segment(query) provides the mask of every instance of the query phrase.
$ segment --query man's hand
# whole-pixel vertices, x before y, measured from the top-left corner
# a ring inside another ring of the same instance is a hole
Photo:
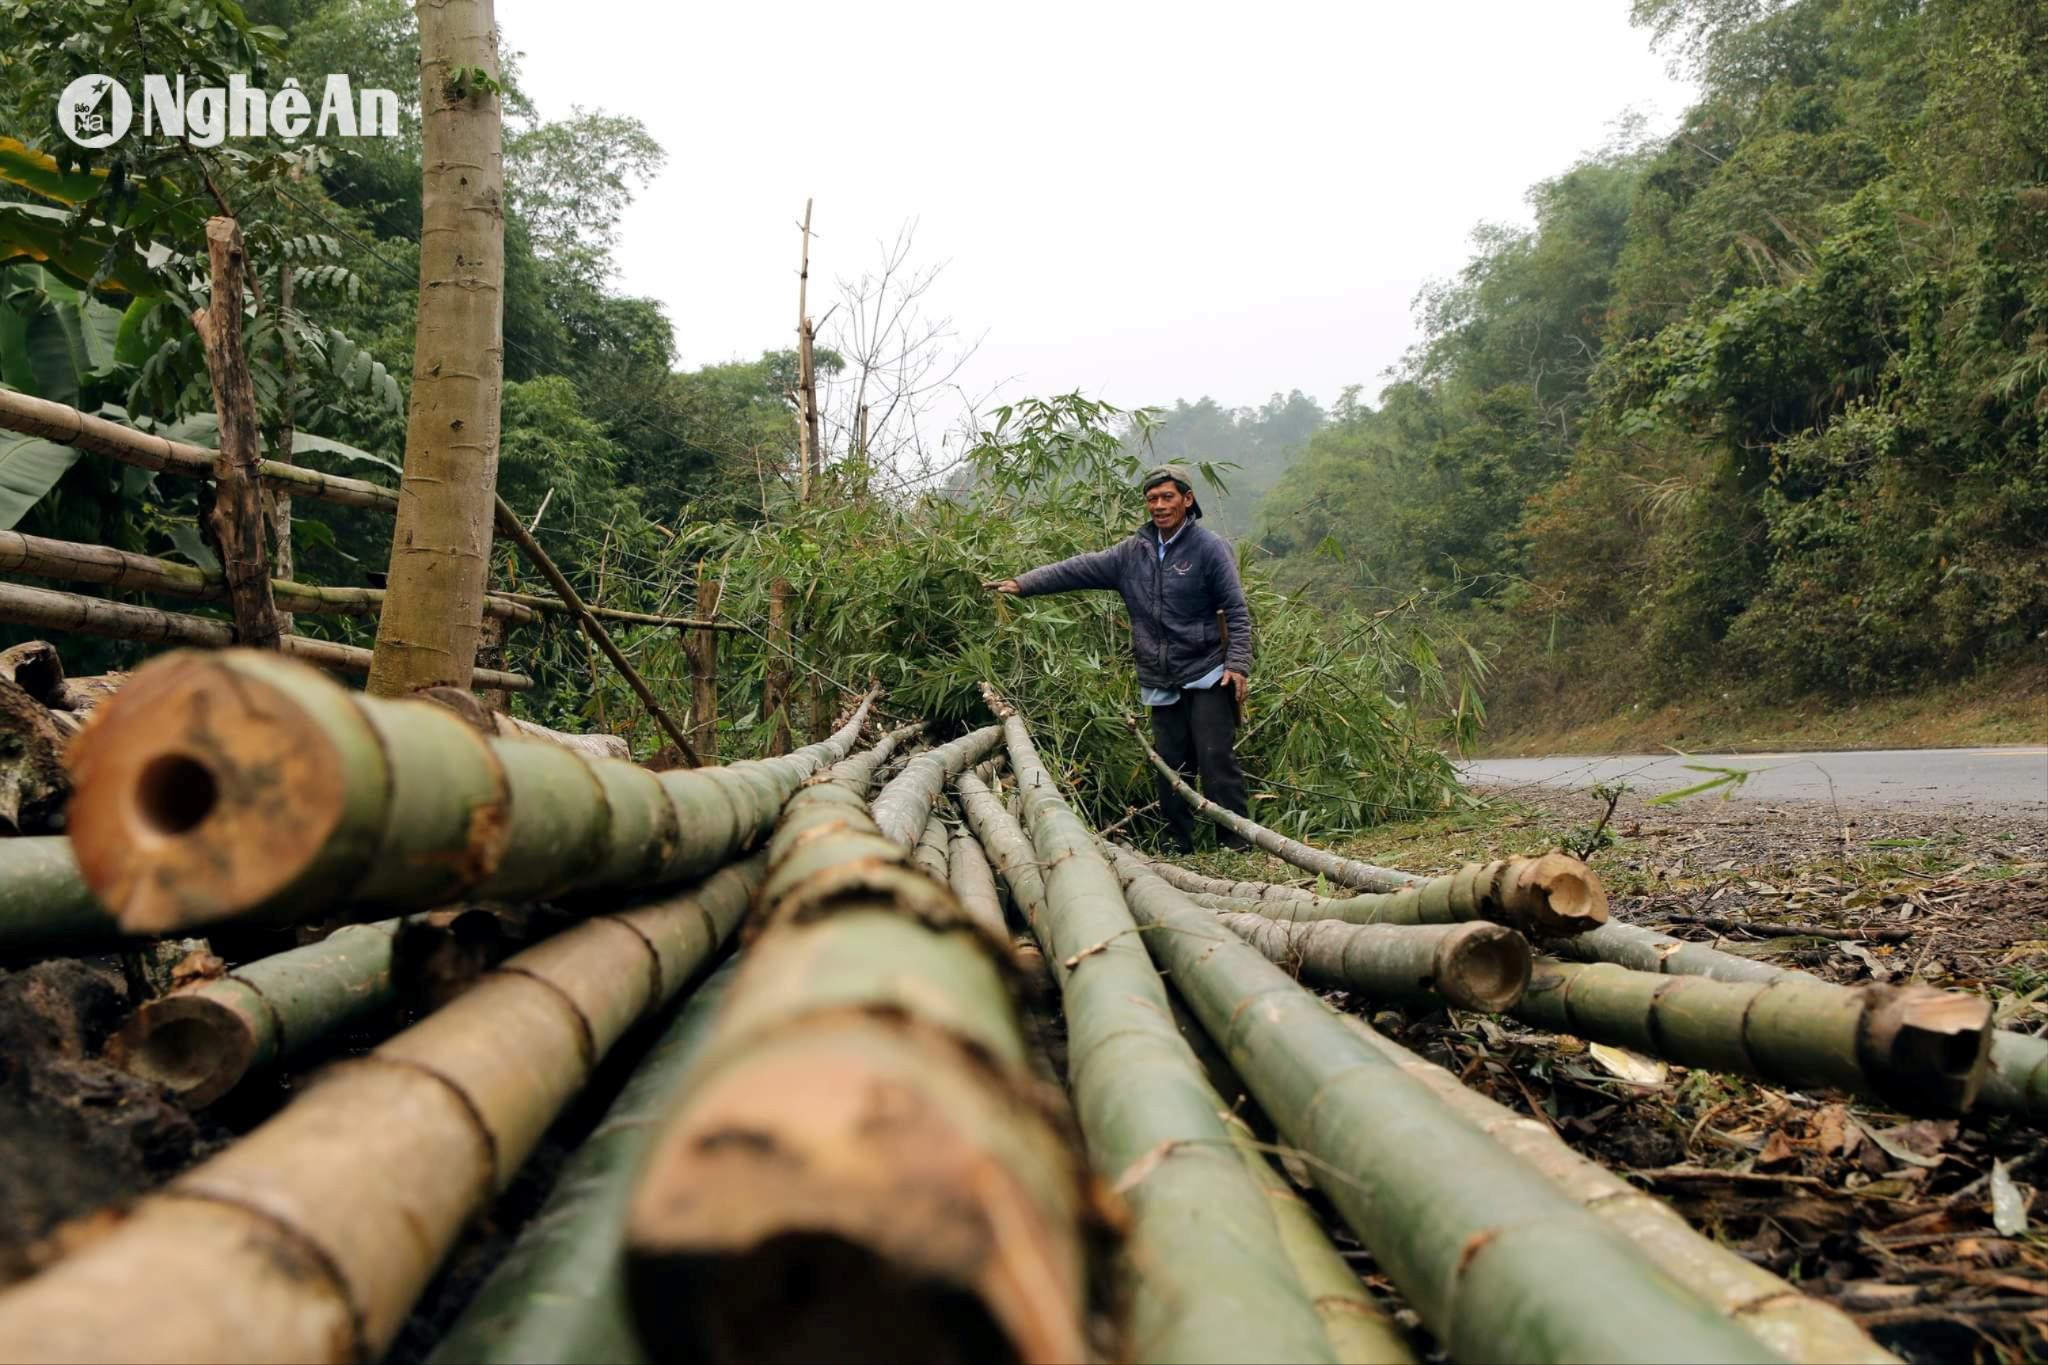
[[[1247,698],[1249,684],[1246,676],[1233,670],[1226,670],[1221,679],[1222,685],[1234,693],[1239,707],[1243,706]]]
[[[1018,594],[1019,588],[1017,580],[1013,578],[1009,579],[984,581],[981,586],[985,588],[1001,594],[1012,595]]]

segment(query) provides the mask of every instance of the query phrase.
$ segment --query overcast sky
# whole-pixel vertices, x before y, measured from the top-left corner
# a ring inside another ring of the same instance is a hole
[[[1352,0],[1348,3],[1139,3],[716,5],[620,0],[601,10],[560,0],[497,0],[498,21],[543,115],[566,115],[573,103],[638,116],[668,150],[669,166],[622,223],[622,287],[667,305],[685,367],[792,344],[799,216],[814,196],[813,315],[912,218],[919,261],[945,266],[930,302],[982,346],[962,377],[976,393],[1001,385],[1005,397],[1078,389],[1124,406],[1209,395],[1234,406],[1298,387],[1327,404],[1353,382],[1372,393],[1415,335],[1409,308],[1419,286],[1462,265],[1476,221],[1528,221],[1524,191],[1606,140],[1615,117],[1633,106],[1661,130],[1674,124],[1690,94],[1627,21],[1627,0]]]

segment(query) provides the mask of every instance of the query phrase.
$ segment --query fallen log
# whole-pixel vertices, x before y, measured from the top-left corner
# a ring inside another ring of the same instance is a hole
[[[1132,1248],[1127,1259],[1132,1358],[1148,1361],[1333,1360],[1334,1350],[1282,1242],[1265,1194],[1244,1164],[1222,1115],[1227,1111],[1175,1027],[1160,976],[1147,955],[1116,878],[1086,828],[1061,799],[1020,718],[990,692],[991,703],[1003,716],[1008,755],[1021,792],[1044,893],[1038,904],[1018,894],[1060,988],[1068,1030],[1070,1091],[1094,1166],[1130,1204]],[[995,817],[1000,804],[962,778],[956,783],[999,868],[1027,861]]]
[[[1293,971],[1312,984],[1355,992],[1375,1001],[1430,1007],[1445,1004],[1462,1009],[1498,1014],[1520,1000],[1530,979],[1531,953],[1525,938],[1502,926],[1477,922],[1446,926],[1354,925],[1330,921],[1290,923],[1253,914],[1223,914],[1219,921],[1274,962]]]
[[[1286,1139],[1312,1159],[1315,1179],[1453,1359],[1543,1361],[1769,1361],[1777,1357],[1678,1283],[1652,1267],[1600,1223],[1472,1128],[1361,1040],[1324,1004],[1155,875],[1127,864],[1130,909],[1147,931],[1145,944]],[[1581,1282],[1601,1285],[1599,1312],[1555,1290],[1560,1266]]]
[[[634,1331],[625,1289],[623,1241],[635,1178],[686,1073],[704,1047],[738,966],[734,957],[691,993],[592,1133],[565,1163],[547,1200],[459,1318],[435,1346],[428,1365],[524,1365],[541,1360],[578,1365],[644,1365],[649,1359]]]
[[[52,829],[70,794],[71,784],[62,759],[69,733],[52,712],[25,688],[0,677],[0,837],[44,834]]]
[[[221,621],[18,584],[0,583],[0,621],[42,629],[63,631],[151,644],[186,645],[224,650],[237,644],[234,626]],[[282,652],[320,667],[352,674],[368,673],[370,650],[294,634],[276,641]],[[474,685],[514,691],[531,690],[532,679],[516,673],[479,669],[474,672]]]
[[[1085,1358],[1090,1202],[1082,1171],[1053,1122],[1031,1071],[1005,975],[1008,939],[989,935],[878,829],[856,791],[829,782],[810,784],[790,800],[769,847],[770,873],[757,898],[764,910],[719,1020],[687,1080],[685,1096],[654,1142],[631,1206],[626,1240],[628,1293],[640,1337],[651,1357],[749,1361],[822,1359],[1075,1361]]]
[[[900,773],[875,795],[872,805],[874,822],[886,837],[908,849],[917,842],[949,779],[984,758],[1002,739],[1000,727],[989,726],[913,756]]]
[[[1806,1365],[1830,1365],[1834,1362],[1879,1365],[1897,1360],[1868,1337],[1849,1316],[1824,1300],[1810,1296],[1694,1229],[1666,1203],[1574,1151],[1547,1125],[1517,1114],[1467,1086],[1448,1070],[1430,1063],[1348,1015],[1344,1024],[1408,1077],[1427,1087],[1443,1105],[1515,1156],[1624,1239],[1649,1262],[1788,1361]]]
[[[0,837],[0,954],[104,951],[119,944],[122,937],[112,916],[94,899],[81,874],[69,839],[61,835]]]
[[[1700,977],[1656,975],[1613,965],[1541,961],[1514,1016],[1552,1031],[1639,1051],[1677,1064],[1748,1076],[1795,1089],[1832,1088],[1918,1114],[1953,1115],[1969,1110],[1984,1080],[1993,1027],[1990,1002],[1978,997],[1924,987],[1840,987],[1803,974],[1787,973],[1767,982],[1725,983]]]
[[[156,933],[236,918],[287,924],[337,912],[362,920],[439,905],[462,896],[526,901],[685,882],[718,867],[771,830],[783,802],[811,772],[844,756],[866,715],[866,702],[838,735],[783,759],[656,775],[629,763],[583,756],[549,743],[486,738],[450,711],[425,701],[376,699],[350,692],[309,669],[258,651],[171,655],[142,668],[67,751],[75,788],[69,828],[85,880],[127,933]]]
[[[63,697],[66,678],[60,654],[54,645],[47,641],[31,640],[0,651],[0,678],[19,686],[38,702],[47,707],[60,708],[64,705]]]
[[[203,1360],[229,1362],[350,1362],[381,1357],[470,1216],[507,1185],[544,1131],[627,1027],[681,992],[732,934],[764,869],[758,858],[719,872],[694,891],[573,927],[512,958],[452,1003],[362,1057],[335,1064],[272,1119],[144,1200],[96,1240],[0,1295],[0,1358],[9,1361]]]
[[[1199,814],[1287,862],[1343,886],[1368,891],[1395,891],[1421,880],[1409,874],[1329,853],[1292,839],[1222,807],[1199,794],[1149,746],[1145,746],[1148,759],[1175,792]],[[1138,732],[1135,718],[1126,718],[1134,735]]]

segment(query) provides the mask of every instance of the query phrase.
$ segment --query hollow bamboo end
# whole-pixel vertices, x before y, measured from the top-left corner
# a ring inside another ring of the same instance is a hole
[[[1530,927],[1543,933],[1569,935],[1590,931],[1609,920],[1608,898],[1598,874],[1575,857],[1555,851],[1538,858],[1513,861],[1507,878],[1506,897],[1511,907],[1524,914]]]
[[[1457,1008],[1496,1013],[1510,1008],[1522,999],[1531,979],[1533,956],[1526,939],[1511,929],[1489,923],[1472,922],[1460,925],[1446,935],[1436,955],[1435,990]]]
[[[244,1016],[233,1009],[199,994],[171,994],[148,1004],[131,1017],[108,1042],[108,1058],[125,1071],[170,1090],[182,1104],[195,1109],[209,1105],[233,1089],[256,1063],[262,1044]]]
[[[271,677],[247,676],[226,656],[182,653],[148,664],[103,705],[66,753],[75,786],[67,827],[85,882],[128,934],[158,934],[246,913],[285,890],[315,862],[345,811],[344,763],[336,745],[303,706]],[[273,660],[266,672],[289,681],[302,670],[320,687],[333,686],[307,669]]]
[[[1910,985],[1892,992],[1868,1017],[1867,1043],[1886,1064],[1887,1088],[1918,1111],[1932,1106],[1942,1112],[1963,1113],[1974,1104],[1988,1069],[1994,1023],[1992,1003],[1980,997]]]
[[[635,1193],[627,1236],[627,1288],[637,1328],[656,1359],[691,1353],[713,1360],[926,1359],[1050,1361],[1085,1358],[1078,1316],[1079,1263],[983,1141],[928,1098],[928,1087],[966,1079],[928,1057],[916,1080],[883,1056],[862,1064],[865,1048],[788,1048],[702,1081],[679,1124],[665,1134]]]

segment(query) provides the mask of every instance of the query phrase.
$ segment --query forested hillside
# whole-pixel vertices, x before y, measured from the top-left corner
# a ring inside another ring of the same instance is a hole
[[[1428,592],[1455,606],[1495,663],[1489,690],[1496,725],[1733,688],[1767,696],[1868,696],[2042,655],[2048,613],[2048,141],[2048,9],[2031,0],[1636,0],[1635,21],[1697,74],[1702,95],[1669,138],[1630,132],[1530,193],[1530,229],[1480,228],[1470,264],[1417,300],[1424,336],[1374,401],[1349,392],[1262,503],[1257,540],[1284,558],[1284,580],[1373,608]]]

